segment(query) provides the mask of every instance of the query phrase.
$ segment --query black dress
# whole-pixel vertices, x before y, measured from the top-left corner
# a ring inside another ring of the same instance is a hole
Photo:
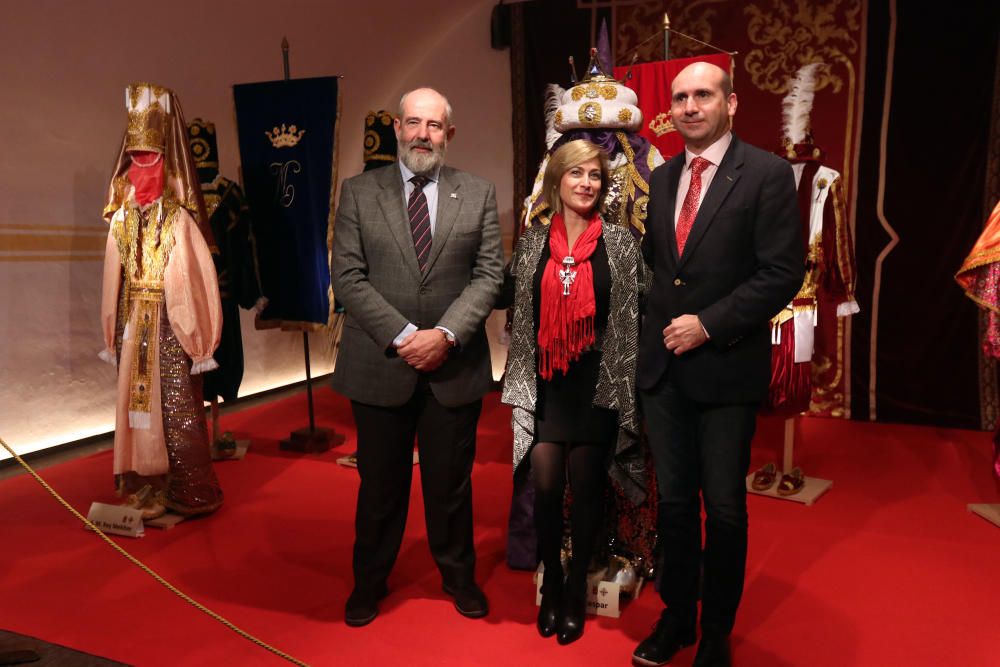
[[[585,352],[576,360],[571,362],[565,375],[556,369],[550,381],[546,381],[539,374],[535,419],[535,442],[589,442],[612,443],[617,439],[618,423],[617,411],[592,406],[598,377],[601,354],[600,349],[609,316],[611,277],[606,248],[602,236],[590,258],[593,275],[596,311],[594,319],[595,342],[591,349]],[[534,327],[537,339],[540,317],[540,289],[543,273],[550,256],[550,244],[546,243],[535,271],[533,285],[534,307]]]

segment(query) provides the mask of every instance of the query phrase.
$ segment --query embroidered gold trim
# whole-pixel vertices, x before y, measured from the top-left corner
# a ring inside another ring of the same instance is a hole
[[[588,102],[580,106],[578,114],[579,121],[586,125],[595,126],[600,123],[602,116],[602,110],[600,104],[592,102]]]
[[[593,99],[602,98],[609,101],[617,98],[618,92],[615,86],[610,84],[597,85],[592,83],[587,85],[579,85],[571,89],[571,98],[575,101],[579,101],[585,97],[589,99]]]
[[[148,219],[143,216],[139,208],[133,202],[127,203],[123,221],[120,217],[112,229],[126,273],[125,277],[128,285],[135,281],[162,281],[167,261],[174,244],[173,231],[173,223],[177,213],[177,203],[172,201],[165,202],[161,199],[148,209]],[[140,236],[142,265],[138,264]]]
[[[168,188],[162,198],[149,206],[145,213],[131,200],[124,205],[124,215],[114,217],[112,231],[124,270],[124,312],[129,313],[135,309],[132,319],[135,329],[133,333],[135,344],[130,377],[129,412],[149,413],[154,370],[155,350],[153,346],[157,344],[160,310],[163,300],[163,279],[167,263],[174,245],[173,227],[179,207]]]
[[[221,203],[221,197],[216,192],[208,193],[204,193],[204,198],[207,214],[210,220],[211,219]]]
[[[130,290],[129,298],[135,301],[135,312],[133,320],[135,324],[135,353],[131,370],[129,400],[129,412],[150,413],[153,376],[153,351],[152,346],[156,344],[156,330],[158,323],[160,300],[151,298],[149,293]]]

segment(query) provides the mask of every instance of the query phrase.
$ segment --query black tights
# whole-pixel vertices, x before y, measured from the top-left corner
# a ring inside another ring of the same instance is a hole
[[[579,595],[585,591],[587,570],[603,525],[608,447],[606,443],[567,443],[537,442],[529,453],[535,490],[534,519],[540,555],[545,567],[545,591],[556,591],[556,582],[561,584],[563,579],[550,577],[550,573],[562,573],[560,554],[563,531],[563,503],[567,468],[572,498],[570,513],[570,527],[572,542],[572,554],[566,584],[569,591]]]

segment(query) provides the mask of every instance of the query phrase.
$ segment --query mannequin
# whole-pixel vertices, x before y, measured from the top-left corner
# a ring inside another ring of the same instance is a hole
[[[981,343],[984,355],[994,358],[1000,358],[1000,272],[1000,201],[998,201],[992,211],[980,236],[959,270],[955,278],[967,296],[985,310],[987,320]],[[996,479],[1000,480],[1000,425],[993,436],[993,453],[992,470]]]
[[[253,310],[259,316],[268,301],[262,294],[257,268],[256,247],[247,201],[240,186],[222,175],[219,170],[219,155],[214,124],[196,117],[187,126],[188,141],[200,183],[211,230],[219,250],[214,256],[222,305],[223,323],[220,342],[213,356],[220,368],[204,373],[204,399],[211,402],[212,424],[212,444],[217,457],[222,458],[236,454],[236,442],[230,433],[220,435],[218,400],[233,401],[237,398],[244,371],[243,347],[239,309]]]
[[[220,507],[223,497],[211,464],[199,373],[218,367],[211,355],[219,341],[222,319],[218,286],[209,245],[211,236],[205,225],[204,206],[185,139],[181,109],[171,90],[150,84],[131,84],[126,91],[128,126],[117,161],[104,213],[110,224],[104,268],[101,316],[105,347],[99,356],[119,370],[113,469],[119,494],[129,494],[129,503],[142,509],[147,520],[169,509],[183,515],[205,514]]]
[[[810,409],[814,375],[817,371],[814,364],[814,333],[819,317],[819,310],[825,302],[836,304],[836,317],[848,317],[860,311],[854,296],[855,280],[855,262],[840,173],[823,164],[824,152],[814,141],[810,129],[810,118],[816,83],[816,74],[822,63],[814,63],[801,68],[790,84],[790,91],[783,101],[783,117],[784,147],[780,154],[791,163],[798,192],[806,261],[806,275],[800,290],[791,303],[772,319],[772,374],[766,411],[785,418],[785,451],[780,480],[775,464],[768,463],[753,474],[752,489],[764,493],[777,482],[776,494],[791,497],[804,489],[807,477],[792,462],[795,416]]]

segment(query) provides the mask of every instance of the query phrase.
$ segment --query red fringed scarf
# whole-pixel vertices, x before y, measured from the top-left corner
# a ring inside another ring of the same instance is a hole
[[[594,343],[594,318],[596,311],[592,268],[589,260],[597,246],[602,230],[599,216],[595,214],[584,231],[576,241],[571,252],[568,246],[566,227],[562,215],[557,213],[552,218],[549,235],[550,257],[544,270],[540,288],[540,310],[538,338],[538,366],[540,375],[546,380],[551,380],[554,370],[560,370],[565,374],[571,361],[576,360],[586,348]],[[564,269],[563,258],[571,255],[575,262],[571,269],[576,275],[569,289],[569,295],[565,295],[560,273]]]
[[[161,196],[164,188],[164,172],[162,155],[158,153],[149,151],[135,151],[131,153],[132,158],[127,175],[135,188],[135,196],[137,203],[141,206],[145,206]]]

